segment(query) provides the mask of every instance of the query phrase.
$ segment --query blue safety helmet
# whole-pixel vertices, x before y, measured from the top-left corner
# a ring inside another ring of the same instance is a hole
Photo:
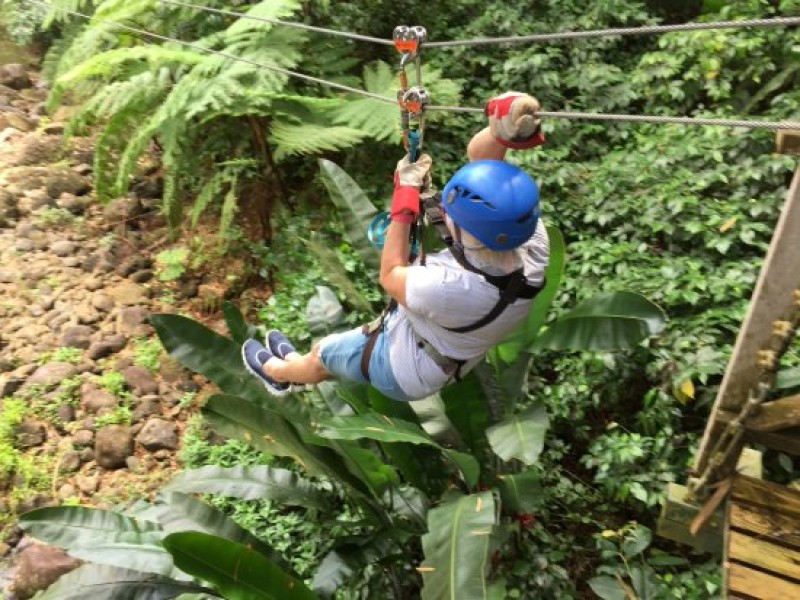
[[[521,169],[505,161],[493,160],[480,160],[468,164],[457,171],[445,186],[442,198],[443,207],[454,223],[475,237],[488,248],[497,251],[509,250],[520,246],[534,234],[539,215],[539,190],[535,181]]]

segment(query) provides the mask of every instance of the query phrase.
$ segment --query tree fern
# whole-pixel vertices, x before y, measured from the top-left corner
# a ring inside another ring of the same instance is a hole
[[[43,20],[43,29],[49,29],[54,23],[59,23],[63,24],[80,17],[73,16],[70,12],[78,12],[84,14],[91,14],[93,8],[98,2],[94,0],[50,0],[50,7]]]
[[[336,112],[333,118],[336,123],[347,124],[360,129],[367,135],[377,140],[387,140],[399,134],[399,112],[396,104],[369,98],[360,97],[353,99]],[[364,86],[367,91],[392,98],[396,97],[399,86],[398,71],[382,61],[376,61],[365,66],[363,73]],[[440,70],[422,67],[422,80],[425,88],[437,104],[458,104],[460,88],[455,81],[443,77]],[[437,113],[430,113],[426,118],[437,119]]]
[[[311,155],[338,150],[352,146],[362,140],[365,134],[360,130],[344,126],[333,126],[323,123],[306,123],[295,125],[283,122],[276,122],[272,128],[271,141],[275,144],[277,149],[275,155],[279,160],[287,156],[304,154]]]

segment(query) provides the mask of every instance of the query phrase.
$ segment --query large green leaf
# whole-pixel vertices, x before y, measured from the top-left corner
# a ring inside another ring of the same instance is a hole
[[[796,388],[800,388],[800,366],[795,366],[795,367],[784,369],[778,372],[776,376],[775,385],[776,389],[785,390],[792,390]]]
[[[302,581],[291,576],[260,554],[246,546],[214,536],[197,532],[173,533],[165,538],[164,545],[172,555],[176,565],[186,572],[205,581],[212,583],[227,600],[314,600],[319,598]]]
[[[458,467],[466,483],[471,486],[476,485],[479,475],[479,465],[473,456],[442,447],[438,444],[418,425],[402,420],[394,419],[375,413],[370,413],[362,415],[339,417],[334,417],[324,420],[321,424],[321,436],[333,439],[344,439],[348,440],[371,439],[386,443],[406,443],[429,446],[439,449],[444,454]]]
[[[527,318],[508,339],[496,348],[495,352],[505,363],[510,364],[514,362],[522,350],[529,347],[539,333],[547,318],[551,306],[562,280],[566,261],[566,247],[561,231],[555,227],[547,227],[550,251],[548,265],[546,271],[546,284],[544,288],[537,296],[532,305]]]
[[[343,170],[333,162],[321,158],[319,162],[321,178],[334,204],[338,209],[345,226],[344,234],[351,245],[359,254],[373,279],[377,279],[377,275],[380,265],[380,253],[367,241],[367,230],[373,219],[379,212],[356,182]]]
[[[51,586],[36,596],[37,600],[129,600],[166,600],[190,593],[206,594],[210,597],[218,598],[213,591],[191,583],[180,582],[129,569],[93,564],[85,564],[62,576]]]
[[[137,571],[156,574],[171,577],[182,577],[174,569],[172,558],[162,546],[110,541],[106,542],[94,543],[89,546],[73,546],[65,551],[72,556],[87,561],[122,568],[130,568]]]
[[[490,423],[489,406],[485,392],[480,383],[476,373],[471,372],[460,381],[443,389],[440,394],[445,407],[445,413],[449,421],[455,428],[460,438],[469,448],[473,455],[482,459],[486,455],[487,445],[485,432]]]
[[[499,475],[497,487],[500,493],[504,513],[511,514],[525,514],[534,512],[540,508],[543,496],[541,478],[538,472],[529,470],[518,473]]]
[[[19,521],[19,526],[31,536],[52,545],[66,550],[75,547],[83,547],[110,542],[123,542],[146,545],[159,543],[163,535],[160,528],[156,523],[131,517],[111,511],[75,506],[47,507],[34,510],[24,514]]]
[[[247,545],[265,556],[285,570],[291,572],[291,567],[280,553],[245,529],[241,527],[232,519],[220,511],[190,495],[176,492],[160,495],[160,501],[141,512],[140,517],[152,519],[158,522],[166,534],[183,531],[198,531],[222,537],[231,541]]]
[[[421,538],[425,559],[420,568],[423,578],[422,600],[476,600],[490,597],[486,579],[489,575],[491,538],[497,523],[495,503],[492,493],[488,491],[468,496],[459,496],[430,511],[428,515],[428,532]]]
[[[311,482],[302,478],[292,471],[264,465],[252,466],[219,467],[215,465],[208,465],[203,467],[184,471],[163,488],[162,492],[205,493],[239,498],[245,500],[268,499],[286,505],[293,505],[311,508],[324,508],[330,503],[325,495],[316,489]]]
[[[253,326],[249,325],[244,318],[240,310],[232,302],[226,301],[223,304],[223,314],[230,333],[233,340],[236,344],[241,345],[246,339],[256,337],[257,333],[257,329]]]
[[[269,454],[294,457],[310,474],[330,477],[336,481],[364,494],[369,494],[370,490],[361,480],[353,476],[344,463],[341,457],[330,448],[323,447],[325,440],[305,437],[302,439],[292,424],[280,415],[266,407],[256,405],[244,399],[233,396],[217,395],[211,397],[202,409],[203,415],[219,433],[245,442]]]
[[[587,300],[552,324],[530,347],[532,351],[544,349],[561,350],[581,350],[604,351],[628,349],[634,347],[649,336],[655,335],[662,331],[665,325],[666,318],[662,309],[639,294],[625,291],[618,291],[598,295]]]
[[[163,345],[171,357],[190,370],[203,375],[214,383],[225,393],[248,399],[256,403],[269,405],[273,410],[290,419],[301,428],[309,419],[309,407],[290,395],[278,399],[270,395],[255,377],[247,372],[242,362],[240,344],[220,335],[196,321],[179,315],[165,314],[151,315],[150,319]]]
[[[313,582],[313,588],[315,592],[324,598],[331,598],[338,588],[355,574],[359,572],[368,566],[376,564],[393,554],[403,553],[402,547],[410,534],[400,530],[391,530],[363,536],[353,536],[337,539],[332,550],[325,556],[316,571]]]
[[[380,445],[382,452],[389,458],[392,465],[397,468],[406,482],[432,496],[437,496],[447,483],[441,469],[436,466],[440,463],[440,456],[436,450],[403,443],[388,443]],[[340,394],[358,414],[371,414],[371,409],[391,418],[403,420],[415,423],[417,418],[409,403],[400,402],[387,398],[371,386],[340,381],[338,388]],[[352,411],[350,415],[341,414],[336,416],[352,416]]]
[[[528,465],[535,464],[543,448],[545,435],[549,424],[547,413],[542,404],[536,403],[526,409],[521,413],[504,420],[488,429],[486,433],[493,450],[501,458],[506,461],[514,459],[519,460]]]

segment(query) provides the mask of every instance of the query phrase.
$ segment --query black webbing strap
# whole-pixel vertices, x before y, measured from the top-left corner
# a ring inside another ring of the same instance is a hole
[[[444,221],[444,215],[441,209],[438,199],[432,198],[425,202],[425,214],[458,263],[465,269],[481,276],[489,283],[498,289],[500,296],[497,303],[486,315],[476,322],[466,326],[452,328],[448,327],[443,328],[456,333],[467,333],[478,329],[492,322],[504,311],[506,307],[518,298],[534,299],[542,288],[530,285],[525,278],[523,269],[519,269],[509,274],[501,276],[491,275],[475,267],[466,259],[462,245],[454,240]]]

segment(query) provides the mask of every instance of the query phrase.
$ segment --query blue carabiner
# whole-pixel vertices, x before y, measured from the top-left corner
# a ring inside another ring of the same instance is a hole
[[[413,130],[408,132],[409,152],[410,162],[416,162],[418,156],[419,150],[420,134],[419,130]]]
[[[380,250],[383,249],[388,229],[391,222],[391,217],[389,211],[383,211],[374,218],[367,230],[367,237],[372,246]],[[412,244],[411,251],[415,255],[419,254],[419,242],[415,239]]]

